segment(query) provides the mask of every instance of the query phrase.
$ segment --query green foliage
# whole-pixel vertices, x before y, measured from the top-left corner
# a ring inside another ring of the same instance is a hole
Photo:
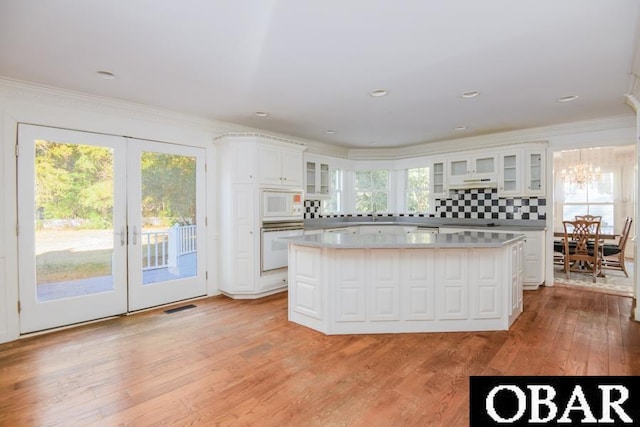
[[[356,171],[355,176],[356,202],[356,211],[361,212],[382,212],[387,210],[388,174],[388,170],[376,170],[372,171]]]
[[[35,144],[36,197],[35,206],[39,213],[38,219],[43,220],[51,219],[78,220],[78,224],[83,227],[104,229],[112,227],[114,184],[113,177],[114,171],[113,148],[38,140]],[[192,157],[151,152],[144,152],[140,158],[142,173],[142,217],[166,217],[170,223],[190,224],[194,222],[196,205],[196,159]]]
[[[429,169],[425,167],[426,168],[415,168],[407,170],[407,212],[426,212],[429,207]]]

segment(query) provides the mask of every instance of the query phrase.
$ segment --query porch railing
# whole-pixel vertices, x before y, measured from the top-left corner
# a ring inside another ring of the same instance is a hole
[[[167,230],[148,231],[142,232],[143,257],[143,270],[176,267],[179,256],[196,252],[196,225],[184,226],[180,226],[176,225]]]

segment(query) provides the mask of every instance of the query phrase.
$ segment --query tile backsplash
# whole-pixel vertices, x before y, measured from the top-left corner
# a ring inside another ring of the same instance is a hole
[[[546,198],[526,197],[499,198],[496,189],[467,189],[465,190],[452,190],[448,198],[435,199],[435,214],[399,214],[405,216],[433,217],[444,218],[495,219],[546,220]],[[327,217],[341,217],[347,215],[320,215],[321,200],[304,200],[304,218],[309,219]]]

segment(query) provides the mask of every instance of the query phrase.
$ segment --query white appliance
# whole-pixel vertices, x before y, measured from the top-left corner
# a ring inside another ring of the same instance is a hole
[[[261,201],[261,222],[303,221],[303,195],[302,191],[294,190],[285,190],[263,189]]]
[[[289,237],[302,235],[304,231],[303,195],[302,191],[294,190],[265,189],[261,190],[261,218],[262,222],[261,231],[261,274],[288,267],[288,244],[286,240],[278,240],[283,237]]]
[[[302,220],[301,222],[264,223],[261,232],[261,273],[267,272],[288,267],[288,242],[285,240],[280,240],[280,238],[298,236],[303,235],[304,229]]]

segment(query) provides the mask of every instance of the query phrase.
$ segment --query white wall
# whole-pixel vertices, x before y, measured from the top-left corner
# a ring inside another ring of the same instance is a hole
[[[16,160],[14,152],[18,123],[27,123],[117,135],[203,147],[207,148],[207,162],[212,170],[208,171],[206,187],[208,195],[215,195],[215,147],[212,141],[215,136],[225,132],[243,130],[230,125],[139,106],[44,88],[36,88],[11,82],[0,81],[0,182],[0,343],[19,338],[19,319],[17,310],[18,290],[16,219]],[[209,226],[207,232],[207,269],[211,272],[207,286],[209,295],[218,293],[215,281],[217,233],[214,226]],[[207,197],[207,222],[211,225],[216,224],[215,197]]]

